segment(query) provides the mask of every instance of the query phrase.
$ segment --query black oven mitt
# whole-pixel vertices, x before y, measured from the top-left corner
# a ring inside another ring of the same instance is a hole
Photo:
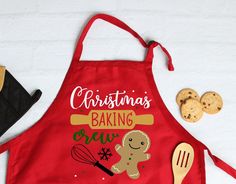
[[[42,94],[42,93],[39,89],[35,91],[33,95],[31,96],[15,78],[5,69],[5,67],[0,66],[0,136],[1,136],[13,125],[30,109],[32,105],[38,101]]]

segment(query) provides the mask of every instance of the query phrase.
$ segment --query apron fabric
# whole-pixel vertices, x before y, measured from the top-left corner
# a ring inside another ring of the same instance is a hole
[[[191,168],[182,183],[205,184],[205,173],[204,150],[208,151],[216,166],[236,178],[236,170],[212,154],[207,147],[192,136],[175,120],[163,102],[155,84],[152,72],[153,49],[158,46],[166,54],[168,61],[167,66],[170,71],[174,70],[170,54],[160,43],[152,41],[147,44],[134,30],[116,18],[105,14],[97,14],[90,19],[81,34],[69,69],[57,96],[43,117],[32,127],[17,137],[1,146],[0,153],[9,150],[9,157],[6,184],[62,184],[69,183],[92,184],[96,183],[113,184],[127,183],[132,184],[172,184],[174,180],[171,163],[173,152],[177,145],[183,142],[190,144],[193,148],[195,157]],[[117,26],[133,35],[147,50],[145,59],[141,62],[128,60],[98,61],[81,61],[80,57],[83,49],[83,42],[92,24],[96,19],[101,19]]]

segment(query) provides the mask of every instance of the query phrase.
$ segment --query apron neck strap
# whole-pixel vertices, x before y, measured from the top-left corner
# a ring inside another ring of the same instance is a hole
[[[139,34],[132,29],[126,24],[118,19],[112,16],[104,14],[98,14],[94,16],[93,16],[88,22],[84,28],[79,38],[75,51],[73,58],[73,62],[78,62],[80,59],[82,53],[83,47],[83,42],[90,28],[95,20],[100,19],[101,19],[114,25],[115,25],[120,28],[128,32],[133,35],[133,36],[139,40],[139,42],[144,46],[142,47],[148,48],[148,45]]]
[[[150,41],[148,45],[149,45],[149,46],[146,57],[145,62],[147,62],[152,63],[154,55],[154,52],[153,51],[155,47],[159,46],[161,49],[165,54],[168,60],[167,62],[168,62],[167,64],[169,72],[170,71],[174,71],[174,67],[172,62],[172,58],[171,56],[165,47],[164,47],[159,43],[155,41]]]

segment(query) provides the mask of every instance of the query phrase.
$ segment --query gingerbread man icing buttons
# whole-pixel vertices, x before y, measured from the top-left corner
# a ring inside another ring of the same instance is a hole
[[[137,167],[138,163],[141,162],[149,160],[151,156],[149,153],[146,153],[148,150],[150,146],[150,139],[147,134],[142,131],[138,130],[133,130],[125,134],[122,140],[122,146],[118,144],[115,147],[115,148],[117,152],[121,157],[120,161],[113,165],[111,169],[115,174],[120,174],[126,171],[128,176],[132,179],[136,179],[140,177],[140,173]]]

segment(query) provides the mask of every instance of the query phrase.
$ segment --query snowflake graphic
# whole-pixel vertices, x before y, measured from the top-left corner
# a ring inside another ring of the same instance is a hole
[[[99,157],[100,155],[100,160],[107,160],[107,161],[111,158],[112,154],[110,149],[108,148],[102,148],[98,153]]]

